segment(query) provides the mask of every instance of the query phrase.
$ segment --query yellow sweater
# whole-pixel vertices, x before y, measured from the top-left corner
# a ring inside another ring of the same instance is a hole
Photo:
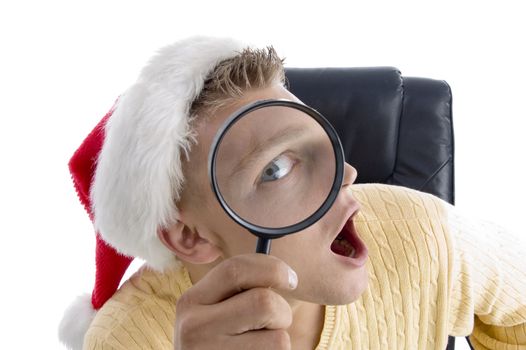
[[[517,241],[500,227],[487,221],[474,220],[458,214],[456,208],[434,196],[402,187],[377,184],[353,185],[355,198],[360,202],[362,209],[355,219],[356,228],[369,248],[370,257],[368,262],[369,282],[368,288],[355,303],[341,306],[326,306],[324,326],[317,349],[445,349],[448,335],[465,336],[471,334],[470,339],[476,349],[526,349],[526,246],[517,245]],[[161,274],[144,267],[133,275],[99,311],[85,336],[84,349],[172,349],[176,301],[192,284],[186,269],[180,267]]]

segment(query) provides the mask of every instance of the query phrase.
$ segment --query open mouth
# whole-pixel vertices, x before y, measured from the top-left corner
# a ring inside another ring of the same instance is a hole
[[[367,248],[358,235],[355,228],[353,218],[350,218],[346,223],[341,231],[331,244],[330,248],[333,253],[344,258],[354,265],[361,266],[365,263],[368,253]]]

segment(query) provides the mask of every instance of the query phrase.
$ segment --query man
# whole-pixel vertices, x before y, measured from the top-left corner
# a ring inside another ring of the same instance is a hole
[[[303,231],[273,241],[272,256],[253,253],[257,239],[227,216],[213,195],[207,176],[207,158],[212,140],[223,122],[236,110],[256,100],[282,98],[303,103],[286,89],[282,61],[271,47],[257,50],[231,38],[189,37],[161,50],[143,70],[137,82],[126,92],[80,148],[70,162],[79,195],[93,219],[98,232],[96,285],[89,304],[99,311],[79,322],[79,304],[71,308],[61,326],[61,337],[73,347],[91,349],[335,349],[445,349],[448,335],[470,335],[475,348],[506,348],[507,344],[526,346],[526,268],[510,235],[495,225],[462,217],[454,207],[431,195],[401,187],[377,184],[354,185],[357,173],[351,165],[345,164],[343,183],[335,203],[321,219]],[[145,259],[146,265],[114,292],[133,256]],[[87,169],[81,167],[79,159],[92,159],[94,153],[98,157]]]

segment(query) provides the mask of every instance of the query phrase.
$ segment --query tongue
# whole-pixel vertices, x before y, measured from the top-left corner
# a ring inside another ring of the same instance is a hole
[[[346,240],[344,235],[340,234],[332,243],[331,246],[331,250],[335,253],[339,255],[350,257],[355,254],[354,253],[355,249],[354,248],[350,243],[350,242]]]

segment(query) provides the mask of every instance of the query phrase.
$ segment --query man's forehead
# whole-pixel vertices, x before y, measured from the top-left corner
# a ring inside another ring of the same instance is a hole
[[[297,102],[304,103],[283,87],[278,85],[268,88],[259,90],[249,91],[239,100],[227,107],[218,110],[218,112],[208,118],[202,120],[196,127],[198,147],[203,154],[201,156],[207,158],[212,141],[219,129],[228,118],[236,111],[242,107],[258,100],[276,98],[274,99],[285,98]]]

